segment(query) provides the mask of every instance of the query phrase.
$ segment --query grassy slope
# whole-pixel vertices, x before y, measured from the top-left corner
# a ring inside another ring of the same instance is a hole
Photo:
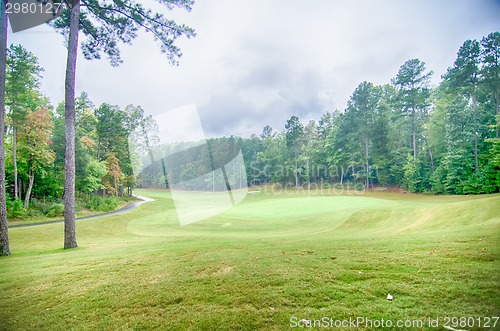
[[[124,214],[98,219],[77,221],[78,250],[62,251],[63,224],[55,224],[10,230],[12,256],[0,259],[0,329],[179,329],[283,329],[289,326],[291,316],[312,319],[328,316],[336,319],[363,316],[373,319],[425,319],[448,316],[469,317],[500,316],[499,270],[500,196],[462,197],[432,197],[386,193],[368,193],[363,196],[268,195],[257,194],[222,215],[184,227],[178,225],[172,200],[165,191],[143,191],[138,193],[156,199]],[[385,300],[388,293],[394,296],[393,302]]]

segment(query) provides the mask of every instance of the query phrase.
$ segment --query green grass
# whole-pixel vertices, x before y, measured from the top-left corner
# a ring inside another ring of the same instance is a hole
[[[58,330],[185,329],[280,330],[290,328],[290,318],[319,319],[330,316],[334,320],[361,317],[379,320],[426,320],[440,318],[441,327],[445,317],[473,317],[480,318],[500,315],[500,195],[466,197],[428,196],[388,193],[373,193],[331,196],[305,193],[257,194],[248,197],[239,205],[217,216],[183,227],[179,225],[170,192],[156,190],[143,190],[137,193],[156,199],[129,212],[104,218],[77,221],[78,249],[63,251],[63,223],[10,229],[12,257],[0,258],[0,329],[11,330],[42,329]],[[389,293],[394,296],[393,302],[386,299]]]

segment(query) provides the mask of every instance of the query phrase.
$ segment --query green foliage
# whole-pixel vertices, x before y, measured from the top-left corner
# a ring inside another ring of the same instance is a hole
[[[107,174],[106,165],[104,162],[99,162],[95,159],[91,159],[87,166],[86,177],[82,181],[82,190],[88,193],[105,188],[102,184],[102,178]]]
[[[142,28],[146,31],[152,33],[154,37],[160,44],[160,48],[172,64],[178,64],[178,59],[182,54],[175,44],[175,40],[183,35],[189,38],[195,36],[194,30],[186,25],[180,25],[164,16],[164,14],[155,12],[146,8],[139,2],[128,0],[114,1],[82,0],[79,19],[82,38],[82,49],[85,59],[100,59],[102,53],[106,54],[112,66],[116,66],[122,62],[119,47],[120,43],[129,44],[137,35],[137,31]],[[64,6],[65,9],[58,18],[49,23],[67,37],[69,33],[71,6]],[[176,7],[190,11],[194,1],[190,0],[171,0],[159,2],[169,9]]]
[[[64,212],[64,205],[62,204],[52,204],[46,213],[47,216],[49,217],[62,216]]]
[[[101,212],[108,212],[113,210],[117,208],[118,205],[122,203],[123,200],[119,198],[115,197],[107,197],[103,198],[98,196],[93,196],[90,200],[86,202],[85,207],[86,208],[90,210],[93,210]]]
[[[7,218],[10,219],[20,219],[25,217],[28,215],[25,209],[24,208],[24,204],[22,200],[17,199],[13,200],[7,199],[7,204],[6,202],[7,208]]]
[[[421,178],[418,172],[418,169],[414,159],[411,155],[407,155],[407,161],[404,167],[404,175],[403,184],[404,188],[413,193],[419,192],[420,182],[421,184]]]

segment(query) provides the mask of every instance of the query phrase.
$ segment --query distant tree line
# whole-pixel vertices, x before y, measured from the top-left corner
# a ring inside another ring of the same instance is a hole
[[[366,81],[360,83],[351,96],[345,110],[325,113],[317,122],[313,120],[304,125],[296,115],[289,118],[281,131],[275,131],[267,124],[260,135],[253,134],[249,138],[231,137],[209,139],[207,145],[228,142],[239,144],[245,163],[245,175],[238,174],[239,169],[232,170],[231,187],[242,187],[237,181],[245,177],[247,185],[276,184],[282,186],[300,188],[323,187],[333,185],[349,186],[359,190],[379,186],[398,186],[415,193],[452,194],[477,194],[500,192],[499,92],[500,88],[500,32],[494,32],[479,40],[468,40],[460,47],[455,62],[442,77],[442,81],[437,87],[431,88],[429,82],[433,74],[420,59],[410,59],[404,63],[389,84],[378,86]],[[189,190],[226,190],[224,177],[219,173],[209,173],[215,168],[207,160],[208,150],[203,148],[193,149],[193,142],[166,145],[150,146],[156,155],[179,155],[175,160],[147,168],[141,175],[140,186],[168,187],[169,180],[180,184],[177,188]],[[222,149],[214,153],[213,158],[227,159]],[[184,154],[175,153],[183,150],[192,151]]]
[[[375,185],[388,186],[393,185],[402,187],[411,192],[443,194],[476,194],[500,192],[499,94],[500,90],[500,32],[493,32],[480,41],[468,40],[460,47],[455,62],[442,77],[442,82],[436,88],[430,88],[429,81],[433,73],[426,70],[425,63],[417,59],[408,60],[403,64],[390,84],[378,86],[366,81],[359,84],[353,93],[344,111],[327,112],[317,121],[311,121],[304,125],[296,115],[288,119],[283,131],[275,131],[268,125],[259,136],[254,134],[249,138],[235,138],[242,148],[249,184],[292,183],[296,186],[305,186],[334,183],[355,185],[359,188],[369,188]]]

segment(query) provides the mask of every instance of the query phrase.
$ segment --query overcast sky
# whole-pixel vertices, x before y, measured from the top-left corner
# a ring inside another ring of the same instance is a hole
[[[79,52],[76,84],[77,94],[85,90],[96,105],[106,102],[124,107],[129,104],[141,105],[146,112],[154,115],[190,104],[196,104],[206,136],[259,134],[267,123],[280,132],[289,116],[296,115],[305,123],[311,119],[317,120],[327,111],[345,109],[348,99],[358,84],[365,80],[378,84],[389,83],[405,60],[417,58],[426,63],[428,69],[434,71],[433,83],[438,84],[441,76],[453,63],[458,49],[466,39],[480,39],[491,32],[500,30],[500,1],[472,0],[379,0],[347,1],[331,0],[205,0],[196,2],[190,14],[178,9],[168,13],[170,17],[195,29],[198,35],[191,39],[182,38],[178,43],[183,52],[179,67],[171,67],[152,37],[142,33],[131,45],[121,46],[123,62],[118,68],[110,66],[106,59],[87,61]],[[63,37],[45,24],[22,32],[9,33],[8,42],[22,45],[36,55],[44,69],[41,89],[55,105],[64,99],[64,82],[66,55]]]

